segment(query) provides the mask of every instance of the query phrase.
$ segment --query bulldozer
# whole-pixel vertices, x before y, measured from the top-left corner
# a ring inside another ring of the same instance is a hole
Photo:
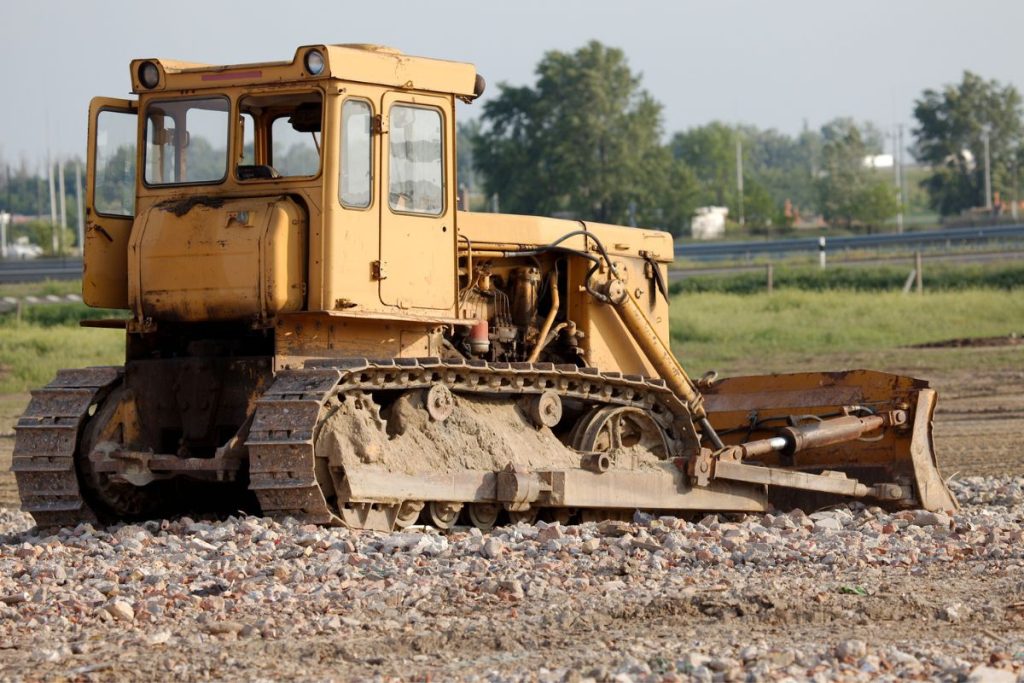
[[[197,510],[246,512],[319,524],[392,531],[420,522],[438,527],[623,518],[640,510],[658,514],[749,513],[854,500],[894,508],[956,509],[956,502],[937,470],[931,434],[937,393],[923,380],[866,370],[691,379],[670,349],[667,279],[675,248],[668,232],[575,220],[470,212],[460,206],[456,174],[456,105],[480,98],[485,83],[472,64],[415,57],[381,45],[302,46],[286,61],[217,66],[145,57],[130,62],[132,99],[94,98],[89,111],[83,299],[90,307],[127,312],[81,323],[125,334],[124,366],[63,370],[33,397],[17,423],[13,464],[23,508],[43,527],[143,519]]]

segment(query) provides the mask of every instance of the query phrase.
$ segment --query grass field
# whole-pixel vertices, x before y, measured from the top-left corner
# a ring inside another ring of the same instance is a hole
[[[30,323],[13,323],[0,324],[0,394],[19,393],[45,385],[54,377],[58,369],[98,365],[122,364],[124,352],[124,332],[116,330],[90,329],[67,325],[47,326]]]
[[[783,290],[770,294],[747,295],[716,293],[684,294],[674,297],[671,309],[671,330],[674,349],[694,375],[712,367],[727,373],[784,371],[803,368],[821,369],[839,362],[862,364],[873,362],[886,366],[915,367],[923,355],[919,349],[906,349],[909,345],[967,337],[982,337],[1024,333],[1024,295],[993,290],[975,290],[905,295],[900,293],[840,291],[816,292]],[[999,362],[998,351],[977,362]],[[951,356],[969,361],[968,353]]]

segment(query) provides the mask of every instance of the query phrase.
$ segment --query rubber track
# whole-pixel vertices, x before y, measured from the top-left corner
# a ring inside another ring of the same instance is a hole
[[[693,429],[688,407],[658,379],[549,363],[488,363],[481,361],[451,362],[434,358],[381,360],[356,359],[313,361],[303,369],[281,371],[258,402],[246,445],[249,453],[250,487],[256,494],[264,514],[275,517],[290,516],[309,523],[332,524],[341,523],[325,499],[316,480],[314,441],[321,411],[331,397],[351,391],[409,390],[443,384],[456,393],[517,396],[553,391],[565,398],[577,398],[594,404],[631,406],[649,410],[666,428],[674,425],[677,438]]]
[[[45,387],[31,392],[32,398],[15,427],[16,436],[11,469],[16,478],[22,510],[30,513],[40,527],[73,526],[83,521],[94,522],[97,517],[82,497],[75,465],[75,457],[82,424],[101,393],[120,381],[124,371],[119,367],[96,367],[92,368],[59,370],[56,378]]]

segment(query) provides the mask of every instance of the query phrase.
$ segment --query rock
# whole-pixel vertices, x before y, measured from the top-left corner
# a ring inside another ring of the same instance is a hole
[[[832,517],[826,517],[814,521],[814,527],[815,531],[825,530],[830,531],[835,531],[843,529],[843,523],[838,518]]]
[[[842,660],[854,660],[859,659],[865,656],[867,651],[867,647],[865,642],[860,640],[851,639],[842,641],[838,643],[835,649],[835,656]]]
[[[599,550],[601,544],[599,539],[596,538],[592,538],[585,541],[580,545],[584,553],[591,554]]]
[[[520,600],[525,597],[525,592],[522,583],[518,580],[513,580],[509,581],[501,582],[501,588],[506,591],[511,599]]]
[[[677,662],[677,669],[685,672],[689,672],[701,667],[705,667],[711,661],[711,657],[698,652],[688,652],[682,659]]]
[[[560,524],[554,523],[540,530],[537,535],[538,542],[544,542],[563,538],[565,535],[564,531]]]
[[[145,641],[147,645],[152,646],[168,643],[172,635],[170,630],[164,629],[155,632],[146,637]]]
[[[944,513],[920,510],[914,512],[912,522],[919,526],[936,526],[949,528],[952,519]]]
[[[796,653],[790,649],[784,650],[773,650],[763,655],[762,659],[767,662],[770,666],[780,669],[784,669],[794,664],[796,660]]]
[[[615,520],[607,520],[599,523],[597,529],[600,534],[604,536],[617,537],[622,537],[629,533],[631,529],[631,525],[626,522]]]
[[[504,544],[499,539],[494,537],[489,537],[484,543],[482,549],[484,555],[491,559],[497,559],[505,548]]]
[[[955,623],[960,621],[962,617],[961,613],[962,605],[958,603],[953,605],[947,606],[941,610],[940,614],[942,619],[951,623]]]
[[[1008,670],[995,668],[983,665],[979,665],[970,671],[967,677],[967,683],[1016,683],[1017,677],[1013,672]]]
[[[190,541],[190,546],[197,551],[205,552],[209,552],[218,550],[218,547],[200,538],[192,538]]]
[[[105,605],[105,610],[116,620],[127,622],[133,622],[135,619],[135,612],[131,604],[124,600],[117,599]]]

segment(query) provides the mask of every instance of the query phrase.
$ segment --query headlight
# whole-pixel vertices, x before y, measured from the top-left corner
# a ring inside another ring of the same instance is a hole
[[[305,57],[305,67],[308,73],[314,76],[318,76],[323,72],[325,65],[324,56],[319,50],[310,50]]]
[[[138,78],[143,87],[147,89],[155,88],[159,82],[159,69],[155,63],[147,61],[142,63],[138,68]]]

